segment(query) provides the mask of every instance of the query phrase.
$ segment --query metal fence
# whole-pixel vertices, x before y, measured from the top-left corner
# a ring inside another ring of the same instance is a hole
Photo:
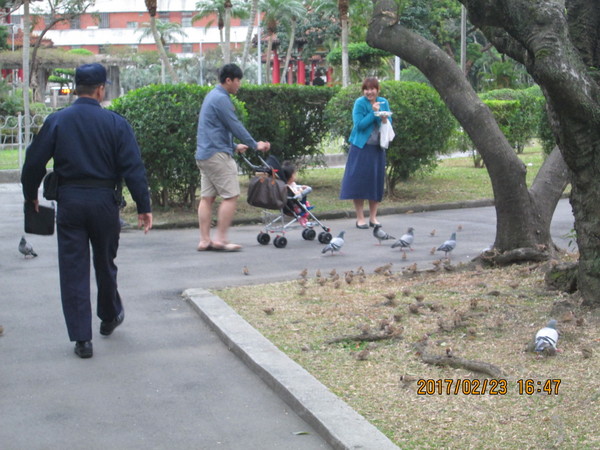
[[[37,114],[30,116],[30,128],[29,135],[26,137],[25,126],[25,116],[19,114],[16,116],[0,116],[0,170],[11,169],[21,169],[24,160],[25,150],[28,144],[39,130],[48,114]]]

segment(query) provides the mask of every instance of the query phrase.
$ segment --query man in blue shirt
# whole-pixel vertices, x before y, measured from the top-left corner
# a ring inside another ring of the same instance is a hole
[[[147,233],[152,226],[151,206],[145,170],[132,128],[122,116],[101,107],[100,103],[105,97],[106,70],[102,65],[95,63],[81,66],[76,70],[75,80],[78,99],[70,106],[47,117],[40,131],[27,150],[21,177],[25,202],[31,202],[38,209],[38,187],[46,172],[46,165],[50,159],[54,158],[54,172],[59,176],[57,225],[58,255],[62,304],[70,340],[75,342],[75,353],[82,358],[92,358],[92,312],[90,300],[90,243],[92,248],[97,287],[97,315],[101,319],[100,334],[108,336],[124,321],[124,310],[117,287],[117,267],[114,262],[117,252],[120,232],[119,213],[121,179],[124,179],[137,207],[139,225]]]
[[[256,142],[242,124],[235,113],[235,108],[230,98],[230,94],[236,94],[240,87],[243,71],[236,64],[227,64],[220,69],[219,76],[220,85],[216,86],[204,99],[199,115],[197,134],[197,149],[195,157],[201,176],[201,198],[198,210],[200,241],[196,250],[240,251],[240,245],[229,242],[228,233],[235,213],[240,192],[237,164],[233,158],[235,152],[243,153],[249,148],[267,152],[270,148],[270,142]],[[218,195],[223,199],[218,210],[215,238],[211,240],[210,231],[213,205]],[[233,140],[235,136],[241,143],[235,144]]]

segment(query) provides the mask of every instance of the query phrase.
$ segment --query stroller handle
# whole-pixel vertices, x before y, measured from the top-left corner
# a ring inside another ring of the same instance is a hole
[[[264,160],[260,154],[260,151],[256,150],[256,154],[262,165],[255,165],[246,157],[244,153],[238,153],[238,154],[252,170],[259,172],[265,172],[270,174],[273,168]]]

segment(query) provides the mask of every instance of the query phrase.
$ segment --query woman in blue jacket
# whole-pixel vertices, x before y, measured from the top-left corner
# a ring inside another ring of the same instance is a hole
[[[379,131],[381,124],[391,120],[391,116],[383,115],[383,111],[390,111],[389,102],[384,98],[379,96],[380,87],[377,78],[366,78],[362,85],[363,95],[355,101],[353,109],[353,127],[349,140],[351,146],[349,152],[341,187],[340,199],[345,200],[349,199],[353,200],[356,212],[356,227],[360,229],[367,229],[378,224],[377,211],[379,204],[382,200],[384,191],[385,169],[386,161],[385,150],[380,147]],[[364,200],[369,201],[369,224],[367,225],[364,213]]]

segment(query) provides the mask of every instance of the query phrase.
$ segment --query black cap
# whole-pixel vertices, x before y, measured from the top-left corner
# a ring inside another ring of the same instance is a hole
[[[82,65],[76,69],[75,80],[75,85],[97,85],[105,83],[111,84],[107,79],[107,73],[105,67],[98,63],[93,63],[91,64],[86,64]]]

